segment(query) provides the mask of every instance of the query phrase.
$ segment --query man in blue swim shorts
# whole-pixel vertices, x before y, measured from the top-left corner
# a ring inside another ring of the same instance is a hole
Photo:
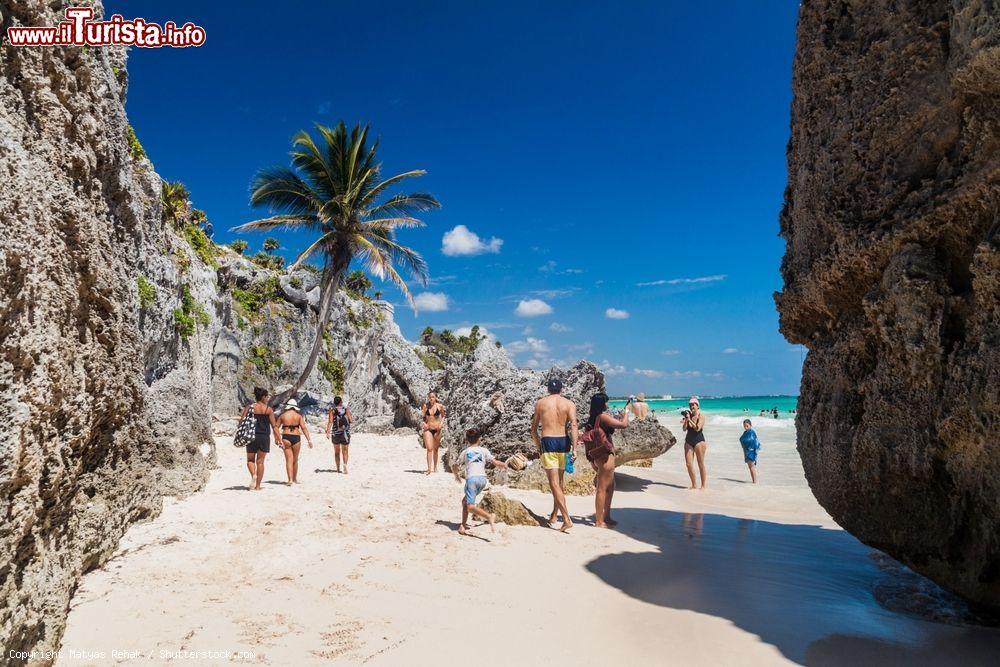
[[[740,442],[744,452],[745,461],[750,472],[752,483],[757,484],[757,475],[756,466],[758,454],[761,444],[752,426],[751,420],[745,419],[743,422],[744,433],[740,436]]]
[[[488,484],[485,470],[487,462],[496,467],[507,468],[506,462],[495,459],[488,449],[479,445],[481,434],[477,429],[469,429],[466,433],[466,446],[458,455],[456,464],[451,467],[457,481],[461,481],[458,470],[460,465],[465,467],[466,478],[462,506],[462,521],[458,532],[464,536],[469,528],[467,523],[469,512],[490,523],[491,530],[495,531],[495,515],[488,513],[476,506],[478,496]]]
[[[560,529],[565,532],[574,526],[568,512],[562,485],[567,456],[574,456],[573,451],[578,438],[578,430],[576,408],[575,404],[561,395],[562,383],[558,378],[550,378],[547,383],[549,395],[542,398],[536,404],[531,426],[531,437],[538,449],[541,464],[546,473],[553,498],[553,509],[549,519],[550,527],[555,521],[560,512],[564,520]],[[567,424],[571,426],[567,437]]]

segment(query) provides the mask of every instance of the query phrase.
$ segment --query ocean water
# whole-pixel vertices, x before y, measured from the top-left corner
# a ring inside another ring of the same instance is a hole
[[[708,415],[746,418],[759,416],[761,411],[778,409],[778,420],[794,420],[795,415],[793,411],[797,409],[797,396],[738,396],[734,397],[700,398],[701,409]],[[685,396],[667,400],[648,397],[646,402],[660,417],[662,412],[680,415],[681,410],[686,409],[689,399]],[[624,399],[610,402],[612,407],[619,408],[625,405]]]

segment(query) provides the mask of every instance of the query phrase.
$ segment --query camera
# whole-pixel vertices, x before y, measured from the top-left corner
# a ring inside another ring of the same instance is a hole
[[[682,416],[686,418],[690,416],[690,410],[689,410],[686,409],[681,412]]]

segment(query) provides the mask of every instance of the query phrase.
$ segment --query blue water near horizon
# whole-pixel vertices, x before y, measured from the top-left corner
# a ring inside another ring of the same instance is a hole
[[[729,417],[758,417],[762,410],[769,412],[765,416],[774,419],[772,410],[778,408],[778,420],[794,420],[798,397],[785,395],[764,395],[754,396],[700,397],[699,401],[702,409],[708,417],[714,416]],[[646,401],[651,410],[659,414],[677,414],[687,408],[689,397],[685,396],[667,399],[647,397]],[[611,407],[620,408],[625,405],[626,400],[615,400],[610,402]]]

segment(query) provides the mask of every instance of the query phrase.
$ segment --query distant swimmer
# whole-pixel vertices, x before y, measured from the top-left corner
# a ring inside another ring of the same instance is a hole
[[[558,515],[562,514],[563,522],[559,530],[567,532],[574,526],[569,514],[562,486],[567,456],[572,456],[578,437],[577,413],[575,404],[561,395],[563,384],[558,378],[552,378],[546,383],[549,395],[538,400],[536,404],[531,424],[531,437],[539,452],[542,466],[546,473],[553,498],[553,509],[549,519],[550,526],[554,523]]]
[[[351,426],[353,422],[353,416],[349,408],[344,405],[342,396],[335,396],[333,407],[329,410],[326,431],[327,437],[331,440],[334,450],[336,472],[341,473],[341,460],[343,460],[343,473],[348,475],[349,448],[351,437]]]
[[[251,479],[248,489],[260,492],[264,469],[265,458],[270,449],[270,443],[272,432],[277,443],[281,443],[281,434],[275,419],[272,408],[268,405],[269,393],[265,388],[254,388],[255,403],[244,408],[239,421],[252,412],[255,422],[253,439],[246,445],[247,466]]]
[[[464,492],[462,503],[462,519],[458,532],[464,536],[469,528],[467,521],[470,512],[490,524],[491,532],[495,530],[494,526],[496,518],[494,514],[489,513],[476,506],[478,496],[488,484],[485,470],[487,463],[497,467],[507,468],[506,463],[495,458],[489,450],[484,447],[480,446],[481,434],[477,429],[469,429],[466,433],[466,446],[458,455],[456,464],[452,464],[452,471],[457,481],[461,481],[458,470],[460,466],[464,466],[466,476]]]
[[[615,458],[614,451],[608,451],[602,447],[594,447],[590,449],[592,445],[588,444],[588,459],[597,474],[595,502],[595,527],[606,528],[614,526],[618,523],[611,518],[611,506],[615,488]],[[611,439],[616,429],[625,429],[629,427],[627,411],[621,420],[615,418],[608,410],[608,395],[602,392],[594,395],[591,399],[585,439],[595,444],[597,439],[593,434],[596,429],[602,430],[608,443]]]
[[[681,428],[686,432],[684,449],[685,453],[685,461],[691,484],[689,489],[693,490],[697,488],[694,463],[697,459],[701,482],[700,488],[704,490],[707,486],[707,474],[705,464],[705,456],[708,444],[703,433],[706,418],[700,409],[700,400],[693,395],[689,401],[689,409],[682,412]]]
[[[756,467],[759,449],[761,448],[761,444],[755,431],[752,427],[751,419],[745,419],[743,422],[744,433],[740,436],[740,443],[744,453],[745,463],[747,464],[753,484],[757,484],[757,472]]]
[[[285,409],[277,420],[281,433],[280,446],[284,452],[288,485],[299,484],[297,477],[301,440],[302,435],[306,437],[309,448],[314,447],[307,426],[306,421],[302,415],[296,399],[290,398],[285,405]]]
[[[438,462],[438,454],[442,439],[446,413],[444,405],[438,401],[437,394],[432,390],[428,395],[427,401],[422,407],[423,422],[421,435],[426,452],[427,470],[425,474],[429,475],[433,472],[437,472]]]
[[[643,420],[649,416],[650,409],[648,403],[646,402],[644,393],[640,393],[626,406],[626,410],[632,414],[639,421]]]

